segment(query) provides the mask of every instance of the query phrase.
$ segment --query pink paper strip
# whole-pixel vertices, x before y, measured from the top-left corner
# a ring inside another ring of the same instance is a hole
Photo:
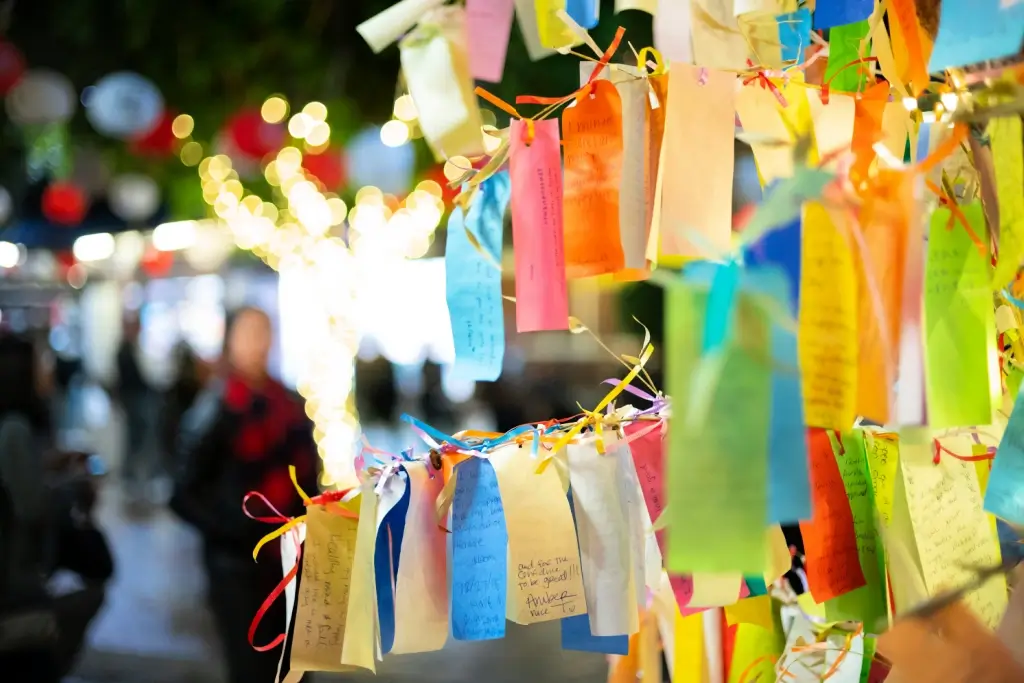
[[[514,14],[514,0],[466,0],[466,25],[471,73],[474,79],[494,83],[501,83]]]
[[[562,176],[558,119],[534,121],[535,134],[531,144],[526,144],[527,123],[518,119],[511,122],[510,172],[512,187],[512,219],[515,265],[516,314],[518,332],[568,329],[568,302],[564,254],[562,208]]]

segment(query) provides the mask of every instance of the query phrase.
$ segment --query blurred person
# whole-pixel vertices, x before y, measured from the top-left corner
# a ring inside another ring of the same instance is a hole
[[[394,422],[398,401],[398,393],[395,383],[395,373],[393,364],[381,355],[371,361],[357,360],[355,371],[357,409],[361,420],[369,424],[378,423],[390,425]]]
[[[421,398],[421,413],[427,423],[442,430],[454,428],[454,409],[444,390],[442,370],[440,365],[428,360],[423,365],[423,380]]]
[[[139,343],[140,323],[135,317],[125,320],[122,339],[116,355],[117,377],[115,395],[123,410],[125,421],[125,444],[122,474],[126,485],[126,493],[130,502],[149,497],[151,493],[150,489],[156,474],[156,462],[149,441],[153,427],[151,417],[152,390],[141,368],[138,356],[140,352]]]
[[[243,308],[228,319],[221,372],[200,394],[182,422],[172,508],[202,534],[210,603],[225,652],[231,683],[271,683],[276,676],[278,652],[256,652],[248,642],[248,628],[262,603],[283,578],[277,543],[263,548],[258,564],[252,561],[253,547],[272,527],[248,518],[242,510],[243,499],[248,492],[259,492],[280,512],[288,516],[303,514],[303,506],[289,476],[288,465],[295,465],[298,483],[310,494],[316,492],[319,460],[310,422],[306,417],[301,400],[267,375],[267,363],[273,337],[269,317],[257,308]],[[266,645],[280,633],[284,618],[284,601],[276,600],[262,619],[253,642]],[[251,513],[258,516],[272,515],[260,502],[250,499]]]
[[[113,561],[105,538],[94,523],[92,514],[97,492],[88,468],[90,460],[83,454],[53,452],[51,422],[46,403],[47,381],[30,342],[5,336],[0,341],[0,435],[0,670],[17,670],[26,680],[59,682],[72,668],[89,626],[104,602],[106,581],[113,575]],[[59,568],[77,574],[82,587],[59,596],[51,593],[46,583]]]
[[[161,430],[162,451],[167,457],[168,471],[173,471],[172,458],[179,435],[182,418],[192,405],[202,388],[204,380],[198,358],[188,343],[182,340],[174,349],[175,367],[175,378],[164,394]]]

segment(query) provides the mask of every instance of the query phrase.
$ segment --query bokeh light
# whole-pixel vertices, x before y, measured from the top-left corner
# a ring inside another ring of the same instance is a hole
[[[398,147],[407,143],[410,138],[410,131],[408,126],[405,122],[398,120],[391,120],[384,124],[380,131],[381,142],[388,147]]]

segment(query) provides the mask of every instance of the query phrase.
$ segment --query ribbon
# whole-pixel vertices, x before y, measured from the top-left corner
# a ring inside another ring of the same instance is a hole
[[[615,36],[609,46],[603,53],[599,53],[599,58],[585,85],[568,95],[560,98],[542,97],[527,95],[520,95],[516,97],[516,104],[528,104],[551,105],[550,110],[575,98],[577,102],[592,93],[594,84],[601,72],[608,64],[620,45],[625,29],[620,26],[617,30]],[[591,46],[597,52],[596,45]],[[545,111],[539,117],[549,112]]]
[[[987,255],[987,248],[977,234],[970,225],[965,216],[953,198],[931,180],[926,178],[925,184],[928,189],[938,196],[940,204],[949,209],[951,213],[950,218],[946,226],[946,230],[952,230],[954,222],[958,222],[963,226],[972,242],[976,247],[983,258]]]
[[[743,81],[743,85],[748,85],[756,81],[762,89],[767,89],[773,94],[781,107],[788,107],[788,102],[776,85],[770,79],[765,70],[757,70]],[[752,60],[748,58],[746,61],[748,67],[753,69],[755,66]]]
[[[531,144],[535,135],[535,124],[533,119],[523,117],[513,106],[478,85],[474,91],[478,96],[507,113],[511,116],[525,122],[527,126],[527,132],[525,140],[527,145]]]

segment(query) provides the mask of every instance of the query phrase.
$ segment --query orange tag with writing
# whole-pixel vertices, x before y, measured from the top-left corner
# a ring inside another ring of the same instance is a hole
[[[624,267],[624,256],[619,233],[619,193],[623,155],[621,99],[615,86],[608,80],[596,80],[591,83],[589,95],[584,91],[574,106],[565,109],[562,120],[564,145],[563,214],[566,271],[567,277],[578,278],[616,272]]]
[[[823,429],[813,428],[808,430],[810,477],[812,497],[812,520],[799,523],[804,542],[808,582],[811,594],[818,604],[866,585],[860,563],[852,511],[828,432]]]

